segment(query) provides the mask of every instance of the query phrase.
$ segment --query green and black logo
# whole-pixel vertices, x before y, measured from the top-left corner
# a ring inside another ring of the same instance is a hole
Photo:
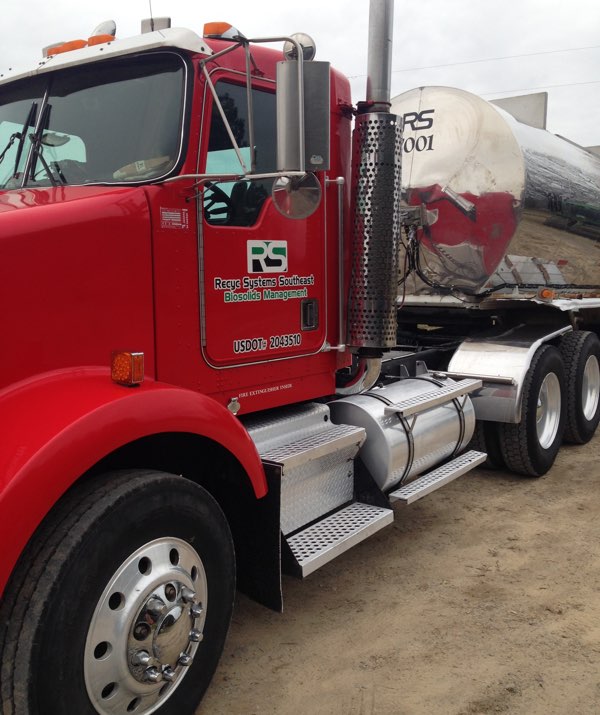
[[[287,241],[247,241],[247,269],[249,273],[282,273],[288,271],[287,250]]]

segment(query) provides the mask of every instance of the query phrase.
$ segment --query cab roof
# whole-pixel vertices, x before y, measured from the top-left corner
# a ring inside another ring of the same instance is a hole
[[[0,70],[0,85],[8,83],[18,79],[35,76],[50,71],[106,59],[134,54],[141,51],[159,48],[174,48],[208,56],[214,53],[206,41],[193,31],[182,28],[169,28],[122,39],[115,39],[106,43],[98,44],[42,58],[35,67],[29,69],[11,68],[6,71]]]

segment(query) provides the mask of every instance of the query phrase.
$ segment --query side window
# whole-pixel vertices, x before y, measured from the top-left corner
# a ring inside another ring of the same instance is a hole
[[[207,222],[213,225],[250,226],[256,222],[266,198],[270,195],[272,180],[251,180],[207,183],[204,193],[204,215]],[[275,93],[253,89],[253,104],[256,171],[260,173],[274,172],[276,168],[276,118]],[[250,167],[250,150],[248,130],[248,108],[246,87],[221,81],[216,83],[216,90],[233,135],[241,151],[242,159]],[[242,173],[242,168],[217,106],[213,104],[205,173]]]

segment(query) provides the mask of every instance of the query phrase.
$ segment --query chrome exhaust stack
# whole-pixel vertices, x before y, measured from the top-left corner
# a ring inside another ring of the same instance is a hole
[[[372,112],[389,112],[391,100],[391,72],[393,37],[393,0],[370,0],[368,57],[366,103]]]

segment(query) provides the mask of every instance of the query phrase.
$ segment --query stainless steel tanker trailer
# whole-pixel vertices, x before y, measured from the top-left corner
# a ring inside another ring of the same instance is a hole
[[[549,470],[563,441],[581,444],[591,440],[600,419],[600,158],[582,148],[547,132],[519,123],[503,110],[465,91],[444,87],[421,87],[393,98],[391,112],[404,118],[402,168],[404,232],[399,251],[398,308],[398,352],[384,361],[384,373],[393,375],[409,355],[424,361],[433,375],[481,379],[483,387],[471,395],[477,421],[473,443],[488,454],[487,465],[537,477]]]

